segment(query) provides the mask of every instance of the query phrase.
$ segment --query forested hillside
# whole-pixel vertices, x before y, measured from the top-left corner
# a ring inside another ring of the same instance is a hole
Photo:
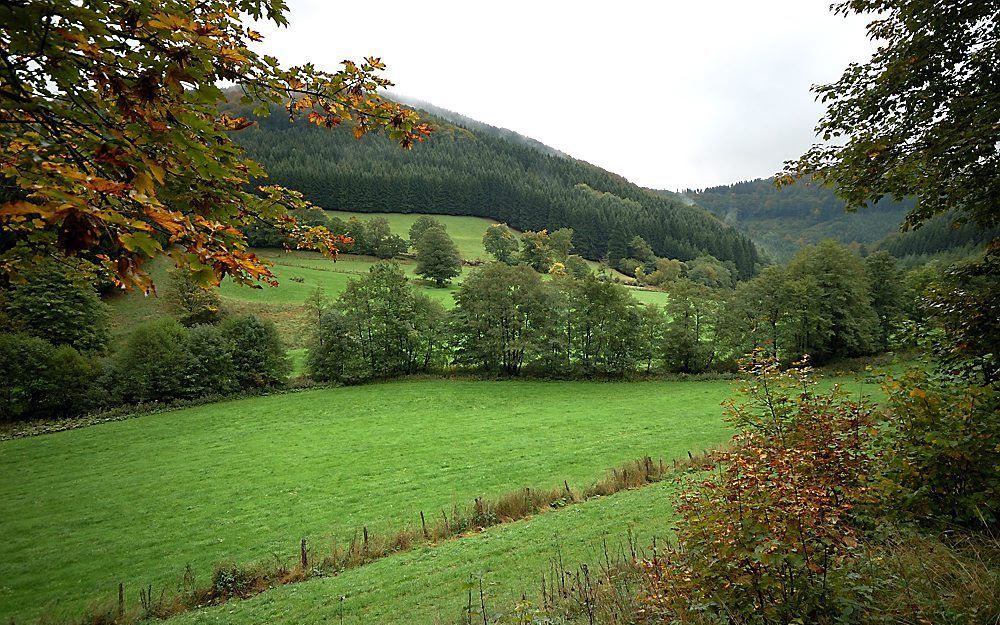
[[[846,244],[856,243],[871,246],[898,230],[903,217],[912,206],[912,201],[896,202],[886,199],[864,211],[849,213],[844,211],[844,203],[830,189],[804,181],[780,189],[775,187],[772,179],[757,179],[700,190],[687,190],[685,195],[729,224],[747,232],[760,247],[777,260],[787,260],[800,248],[827,238],[832,238]]]
[[[996,228],[984,230],[969,224],[960,224],[953,214],[940,216],[928,221],[919,228],[903,232],[894,232],[879,242],[878,248],[885,250],[897,258],[911,260],[915,262],[925,262],[928,257],[948,253],[956,257],[973,253],[991,240],[1000,235],[1000,229]]]
[[[303,192],[307,199],[324,208],[363,212],[417,212],[488,217],[522,230],[573,228],[575,253],[594,260],[606,255],[610,241],[627,241],[640,234],[658,256],[688,260],[707,254],[734,263],[741,277],[750,277],[760,259],[750,239],[699,208],[645,190],[616,175],[586,163],[554,154],[543,146],[509,138],[485,126],[467,128],[428,115],[436,130],[432,139],[404,152],[381,140],[355,140],[348,129],[329,131],[303,123],[289,123],[284,112],[276,112],[235,137],[270,174],[270,181]]]

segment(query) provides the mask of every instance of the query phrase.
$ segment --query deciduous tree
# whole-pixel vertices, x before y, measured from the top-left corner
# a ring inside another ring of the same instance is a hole
[[[462,261],[458,248],[454,242],[443,229],[436,227],[430,227],[424,231],[416,242],[416,274],[434,281],[437,286],[443,286],[461,274]]]
[[[301,226],[287,211],[305,205],[300,195],[273,186],[254,190],[251,182],[266,173],[246,157],[228,136],[253,122],[220,111],[227,97],[216,84],[227,80],[239,85],[240,100],[263,116],[272,104],[283,104],[290,118],[302,116],[316,126],[352,125],[355,136],[382,130],[406,149],[431,132],[413,112],[380,97],[376,91],[391,84],[381,74],[384,64],[374,56],[361,62],[345,61],[336,72],[319,71],[312,64],[284,69],[275,58],[254,52],[253,46],[262,36],[245,25],[250,17],[286,25],[284,1],[274,0],[167,2],[136,0],[80,3],[60,0],[0,4],[2,62],[0,70],[0,174],[7,198],[0,205],[0,223],[23,245],[0,250],[0,268],[5,274],[20,271],[54,252],[100,265],[122,286],[152,287],[143,262],[166,251],[207,285],[228,275],[238,282],[273,281],[273,274],[246,246],[243,229],[256,219],[277,224],[301,243],[333,253],[339,240],[324,229]]]
[[[514,256],[518,248],[518,241],[516,235],[504,224],[494,224],[488,227],[483,239],[483,244],[486,251],[493,256],[496,261],[508,264],[514,264]]]
[[[836,13],[870,15],[869,36],[879,44],[870,62],[850,64],[837,82],[813,88],[828,110],[816,128],[825,143],[815,145],[798,160],[789,162],[778,182],[789,182],[809,173],[832,185],[852,210],[888,195],[898,199],[912,195],[918,201],[905,220],[908,227],[916,226],[933,216],[953,211],[984,228],[1000,225],[1000,153],[997,149],[997,129],[1000,124],[1000,91],[997,86],[1000,63],[1000,3],[996,0],[961,1],[903,0],[844,0],[833,5]]]

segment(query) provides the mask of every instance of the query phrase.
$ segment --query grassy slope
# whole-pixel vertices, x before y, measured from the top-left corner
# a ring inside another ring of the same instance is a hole
[[[533,602],[539,592],[540,576],[560,554],[567,569],[586,562],[595,573],[603,559],[605,540],[610,552],[626,548],[630,531],[641,549],[649,547],[654,536],[663,540],[670,526],[675,484],[663,482],[643,489],[624,492],[455,540],[393,556],[334,577],[276,589],[250,600],[185,615],[169,621],[170,625],[211,624],[253,625],[283,622],[306,624],[338,622],[342,611],[344,623],[440,623],[459,622],[467,601],[466,582],[475,581],[475,609],[479,607],[478,578],[483,577],[488,612],[510,608],[523,592]]]
[[[421,509],[431,513],[483,494],[493,495],[524,486],[553,486],[565,479],[580,487],[598,478],[606,468],[645,454],[670,458],[720,442],[726,435],[718,404],[730,392],[727,382],[661,382],[614,384],[575,382],[486,382],[426,381],[313,391],[210,405],[50,435],[0,443],[0,474],[18,477],[0,482],[0,498],[13,513],[0,516],[0,619],[33,617],[44,610],[74,614],[95,598],[112,596],[119,580],[134,588],[140,583],[173,584],[187,563],[203,576],[219,559],[256,560],[278,553],[292,557],[300,536],[314,543],[347,538],[363,524],[377,532],[415,522]]]
[[[490,257],[485,251],[482,242],[482,238],[487,228],[497,221],[478,217],[441,215],[431,215],[444,225],[449,235],[455,242],[463,259],[479,259],[486,260]],[[346,221],[352,217],[356,217],[364,221],[376,216],[385,217],[389,222],[392,232],[408,240],[409,227],[422,215],[415,213],[406,214],[400,213],[358,213],[342,211],[328,211],[329,215],[338,217]]]
[[[264,286],[259,289],[239,286],[229,281],[223,282],[220,292],[225,308],[232,313],[253,313],[275,321],[285,340],[291,348],[302,348],[312,326],[303,303],[317,287],[321,287],[329,298],[333,299],[346,288],[349,281],[364,275],[378,259],[343,255],[335,262],[315,252],[291,251],[268,249],[257,252],[274,263],[272,269],[279,282],[279,287]],[[148,296],[135,292],[118,295],[109,299],[112,311],[112,323],[115,340],[120,341],[138,325],[151,319],[172,314],[170,299],[172,288],[167,277],[170,260],[160,258],[150,262],[150,270],[157,288],[157,294]],[[470,217],[436,216],[444,222],[460,247],[464,259],[472,259],[486,256],[481,243],[482,234],[492,221]],[[469,268],[463,268],[463,274],[447,287],[438,288],[424,282],[415,275],[415,262],[403,259],[399,262],[418,290],[439,301],[446,307],[454,306],[454,294]],[[668,295],[660,291],[648,291],[629,288],[638,302],[665,305]],[[410,225],[419,215],[387,214],[394,231],[405,236]],[[348,217],[354,213],[336,213]]]

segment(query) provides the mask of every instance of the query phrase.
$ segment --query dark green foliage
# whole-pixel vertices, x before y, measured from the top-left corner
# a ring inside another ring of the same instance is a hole
[[[853,209],[884,196],[918,198],[905,220],[913,227],[937,215],[957,212],[984,229],[1000,226],[1000,156],[997,149],[997,128],[1000,121],[1000,93],[997,69],[1000,65],[1000,0],[909,0],[846,0],[833,5],[838,13],[872,16],[868,36],[879,44],[868,63],[849,65],[837,82],[812,88],[828,109],[816,127],[824,142],[814,145],[801,159],[786,164],[786,173],[793,177],[812,173],[836,187],[838,193]]]
[[[573,238],[574,232],[572,228],[559,228],[549,233],[548,242],[553,261],[565,263],[574,247],[573,242]]]
[[[859,257],[833,241],[802,249],[787,267],[770,267],[751,281],[740,284],[726,300],[719,322],[719,347],[731,362],[759,346],[788,365],[808,354],[814,363],[822,364],[834,358],[860,356],[874,353],[879,349],[880,319],[872,304],[872,295],[865,266]]]
[[[362,379],[366,362],[362,361],[360,344],[352,332],[353,326],[349,323],[346,315],[338,310],[329,310],[322,313],[317,332],[317,336],[310,347],[308,357],[308,369],[312,378],[320,382],[348,382]]]
[[[191,365],[191,354],[188,349],[187,330],[175,319],[163,318],[140,325],[128,338],[122,349],[115,356],[114,390],[120,400],[129,403],[173,400],[191,396],[189,373]]]
[[[210,325],[197,325],[187,330],[187,349],[190,359],[186,374],[189,386],[187,390],[191,396],[224,395],[233,392],[237,388],[233,361],[232,344],[218,327]]]
[[[447,231],[445,225],[430,215],[420,215],[411,226],[408,233],[410,244],[413,247],[427,229],[433,228],[437,228],[443,231]]]
[[[898,269],[894,258],[884,251],[878,251],[865,258],[865,270],[868,281],[870,302],[873,310],[879,321],[875,347],[881,352],[889,349],[891,336],[897,329],[904,316],[903,310],[906,293],[902,272]]]
[[[440,304],[421,294],[417,294],[407,283],[406,277],[397,264],[385,262],[374,265],[365,277],[351,282],[334,305],[333,311],[324,314],[320,329],[321,347],[317,344],[317,355],[309,357],[312,370],[324,380],[341,380],[357,378],[370,378],[425,370],[433,364],[442,341],[439,336],[444,319],[444,312]]]
[[[457,305],[453,318],[454,330],[453,340],[458,362],[487,371],[517,375],[527,360],[544,351],[546,339],[554,333],[551,314],[551,293],[538,274],[526,265],[511,266],[500,263],[492,263],[474,272],[466,278],[455,297]]]
[[[662,331],[662,359],[668,371],[683,373],[699,373],[708,369],[713,363],[715,352],[714,332],[715,326],[716,301],[707,287],[687,279],[680,279],[670,285],[670,297],[665,308],[665,315],[667,319]]]
[[[650,245],[641,236],[635,235],[628,244],[628,256],[635,259],[644,264],[654,265],[656,257]]]
[[[170,291],[172,303],[182,324],[188,326],[199,324],[214,324],[219,322],[223,315],[221,299],[217,288],[198,284],[190,271],[174,269],[170,273]]]
[[[544,374],[597,374],[618,378],[634,371],[642,354],[639,307],[623,287],[602,281],[589,272],[579,279],[562,275],[548,283],[526,265],[511,266],[495,263],[474,271],[466,280],[456,296],[457,306],[454,312],[452,341],[458,363],[490,372],[517,375],[525,368]]]
[[[94,383],[97,373],[97,365],[68,345],[55,346],[42,339],[24,334],[0,333],[0,420],[12,420],[48,417],[73,417],[81,415],[96,405],[99,393]]]
[[[785,267],[771,266],[766,268],[752,280],[740,283],[726,299],[719,322],[717,337],[725,351],[724,355],[730,363],[760,348],[773,358],[792,361],[800,356],[795,354],[789,334],[789,314],[791,310],[789,280]]]
[[[925,291],[927,314],[918,328],[933,360],[885,383],[891,409],[886,416],[892,428],[890,474],[898,491],[894,495],[905,511],[922,521],[946,527],[957,525],[994,531],[1000,524],[1000,394],[997,387],[1000,382],[1000,263],[992,250],[983,257],[955,265],[934,279]]]
[[[879,243],[878,248],[888,252],[897,258],[914,257],[920,258],[939,254],[961,248],[979,248],[1000,235],[1000,227],[983,230],[972,224],[960,224],[955,214],[946,214],[929,220],[918,227],[907,231],[892,234]]]
[[[505,224],[495,224],[488,227],[483,239],[483,244],[486,251],[493,256],[496,261],[512,265],[515,261],[515,254],[518,250],[519,244],[517,237]]]
[[[110,336],[107,306],[101,301],[93,287],[84,281],[83,277],[69,270],[54,266],[44,266],[22,274],[24,282],[12,285],[0,291],[0,317],[6,317],[7,331],[23,332],[39,337],[55,345],[69,345],[84,353],[100,353],[106,349]]]
[[[790,302],[794,319],[795,350],[801,354],[809,354],[818,364],[835,357],[848,357],[874,353],[879,322],[869,300],[869,286],[862,262],[858,257],[833,241],[827,241],[800,251],[788,266],[788,275],[791,281]]]
[[[652,372],[655,364],[662,355],[660,347],[663,342],[666,323],[666,317],[660,308],[651,304],[639,305],[638,348],[638,364],[647,374]]]
[[[642,275],[641,272],[644,266],[643,262],[635,258],[623,258],[618,260],[616,267],[622,274],[632,277],[637,277]]]
[[[891,495],[894,506],[926,523],[948,527],[958,525],[973,529],[994,528],[1000,524],[1000,400],[994,385],[963,379],[945,368],[930,373],[914,368],[897,380],[889,380],[885,387],[888,392],[890,409],[886,414],[894,435],[891,440],[889,474],[896,489]]]
[[[804,180],[788,186],[776,187],[773,179],[758,179],[727,185],[686,192],[697,204],[709,210],[725,222],[748,233],[759,247],[777,261],[786,262],[802,247],[832,238],[844,244],[876,245],[882,238],[897,232],[906,213],[913,205],[912,201],[893,202],[887,198],[856,214],[845,212],[845,202],[837,197],[833,190],[811,180]]]
[[[415,272],[426,279],[433,280],[438,287],[443,286],[461,273],[462,260],[456,245],[442,227],[432,226],[423,230],[415,242],[417,263]]]
[[[930,349],[941,362],[975,384],[1000,384],[1000,251],[992,250],[981,258],[959,263],[945,271],[941,277],[928,286],[927,306],[932,323],[944,333],[944,337],[935,339]]]
[[[252,315],[229,318],[221,326],[224,337],[230,342],[235,382],[240,389],[251,390],[279,386],[284,384],[291,370],[291,364],[274,323],[269,320],[263,320]]]
[[[406,153],[374,141],[357,142],[348,131],[318,129],[305,124],[288,124],[286,115],[277,113],[233,137],[247,148],[250,155],[266,167],[272,182],[302,191],[306,198],[324,208],[371,212],[430,212],[440,214],[481,216],[505,222],[520,230],[573,228],[575,252],[594,261],[607,254],[611,230],[624,227],[625,243],[638,233],[646,238],[658,256],[688,260],[705,253],[735,263],[742,278],[751,275],[758,261],[757,252],[747,237],[727,227],[698,207],[642,189],[611,173],[579,161],[552,154],[480,129],[468,129],[430,117],[437,128],[433,139]]]
[[[639,312],[637,304],[623,287],[599,280],[590,273],[582,279],[572,281],[568,286],[565,319],[565,343],[568,347],[569,364],[573,369],[616,376],[620,376],[633,371],[641,354]]]
[[[591,273],[590,265],[579,255],[571,254],[565,259],[565,268],[567,273],[571,276],[579,279],[585,277]]]
[[[372,255],[381,259],[388,259],[393,258],[405,252],[408,246],[402,238],[392,232],[388,220],[384,217],[374,217],[365,221],[364,247],[355,246],[352,252]]]

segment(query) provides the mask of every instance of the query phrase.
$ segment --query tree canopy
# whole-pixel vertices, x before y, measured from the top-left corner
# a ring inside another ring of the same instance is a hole
[[[275,113],[235,137],[269,172],[273,181],[301,192],[306,199],[325,209],[376,213],[389,212],[479,216],[506,223],[509,227],[523,231],[572,229],[573,253],[595,261],[611,253],[611,243],[619,236],[625,244],[637,234],[645,238],[657,256],[689,260],[705,254],[734,263],[740,278],[751,277],[760,261],[751,240],[700,208],[634,185],[621,177],[587,163],[539,149],[488,130],[472,129],[427,116],[435,128],[434,139],[407,153],[386,142],[356,141],[344,128],[327,132],[302,124],[292,124]],[[233,107],[231,115],[250,114],[249,108]]]
[[[252,125],[250,120],[219,111],[227,97],[217,84],[224,80],[240,85],[240,101],[262,115],[282,104],[289,120],[304,116],[311,124],[328,128],[349,124],[355,137],[380,130],[406,149],[431,132],[412,111],[380,97],[376,90],[389,86],[379,58],[343,62],[336,72],[321,71],[310,64],[284,69],[275,58],[257,53],[251,48],[262,36],[243,24],[249,18],[286,25],[286,4],[280,0],[200,1],[115,0],[83,3],[44,0],[0,4],[0,137],[0,223],[9,234],[0,246],[0,271],[15,274],[39,258],[55,254],[77,256],[103,268],[120,286],[152,287],[143,262],[168,250],[178,266],[193,272],[202,283],[218,282],[225,275],[244,283],[274,278],[263,262],[247,249],[242,229],[255,221],[275,222],[302,244],[334,253],[339,239],[324,229],[300,226],[287,210],[306,205],[299,195],[275,186],[254,189],[253,182],[267,173],[230,140],[230,134]]]
[[[433,281],[439,286],[443,286],[461,273],[462,260],[456,245],[449,235],[440,227],[433,226],[424,230],[415,242],[417,263],[415,273]]]
[[[825,143],[815,145],[798,160],[787,163],[781,181],[787,181],[813,173],[821,180],[831,184],[852,209],[887,195],[897,199],[914,195],[918,202],[905,219],[908,226],[916,226],[934,216],[952,211],[984,228],[1000,225],[1000,154],[996,144],[1000,121],[1000,0],[985,0],[942,3],[930,0],[846,0],[833,5],[837,14],[872,14],[867,32],[879,45],[869,63],[851,63],[837,82],[813,88],[828,110],[816,128]]]

